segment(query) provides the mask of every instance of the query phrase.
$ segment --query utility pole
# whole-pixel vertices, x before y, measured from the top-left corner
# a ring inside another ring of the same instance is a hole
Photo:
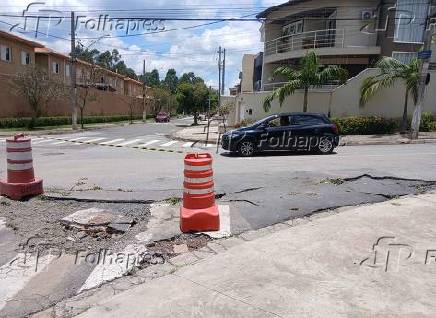
[[[419,135],[419,131],[421,122],[422,110],[425,97],[428,74],[431,56],[426,56],[422,59],[421,68],[421,75],[418,94],[418,102],[415,108],[412,121],[412,126],[411,139],[418,139]],[[428,15],[426,20],[425,27],[423,34],[423,40],[424,44],[423,47],[423,51],[431,51],[431,45],[433,34],[433,26],[429,23],[431,20],[431,14],[430,16],[433,1],[429,0],[428,3]]]
[[[221,75],[222,57],[222,50],[220,45],[218,52],[219,56],[218,64],[219,76],[218,94],[218,109],[221,105],[221,79],[222,81]]]
[[[211,101],[211,95],[212,89],[210,85],[209,87],[208,103],[208,113],[207,111],[208,116],[207,114],[208,120],[210,117]]]
[[[143,113],[142,118],[143,116],[143,121],[145,124],[146,120],[146,96],[147,98],[146,89],[146,81],[145,77],[146,69],[146,62],[147,61],[143,60]]]
[[[226,94],[225,93],[225,80],[226,64],[226,49],[224,49],[223,52],[223,58],[222,75],[222,79],[221,86],[222,84],[221,91],[222,95]]]
[[[71,68],[71,88],[70,86],[71,92],[71,101],[72,123],[72,130],[78,130],[77,119],[77,82],[76,61],[77,61],[76,54],[76,49],[75,26],[75,12],[71,11],[71,63],[70,61]]]

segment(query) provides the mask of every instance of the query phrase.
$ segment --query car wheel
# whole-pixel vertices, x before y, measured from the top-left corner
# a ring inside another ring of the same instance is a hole
[[[255,144],[251,141],[242,141],[238,148],[238,152],[240,156],[247,157],[253,156],[255,152]]]
[[[333,152],[334,148],[331,138],[328,138],[322,137],[318,145],[318,149],[319,153],[324,154],[330,154]]]

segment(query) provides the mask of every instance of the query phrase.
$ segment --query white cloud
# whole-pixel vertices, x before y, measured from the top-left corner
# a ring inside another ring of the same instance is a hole
[[[102,39],[92,46],[101,50],[110,50],[117,47],[128,66],[133,68],[137,73],[142,73],[143,60],[146,60],[147,72],[156,67],[160,72],[162,77],[168,68],[175,68],[179,74],[184,72],[193,71],[204,78],[208,85],[217,86],[217,55],[216,51],[219,45],[227,49],[226,65],[227,69],[226,86],[232,86],[236,83],[241,66],[242,54],[247,53],[256,53],[262,49],[259,31],[260,24],[256,22],[223,22],[202,27],[185,30],[180,28],[206,23],[207,21],[173,21],[165,23],[167,29],[176,28],[180,30],[164,33],[152,34],[130,38],[120,38]],[[226,0],[211,0],[206,3],[202,0],[184,0],[180,1],[160,0],[155,3],[146,5],[143,0],[125,0],[122,4],[122,9],[179,8],[187,8],[192,9],[191,13],[204,18],[215,17],[225,13],[230,16],[237,16],[243,12],[236,10],[230,11],[223,9],[241,7],[248,8],[281,3],[285,1],[263,0],[242,0],[237,2]],[[46,0],[46,7],[54,6],[59,9],[66,11],[73,9],[84,11],[92,9],[115,9],[121,6],[119,0],[96,0],[91,2],[83,0]],[[63,53],[68,53],[70,49],[70,42],[58,39],[43,38],[43,42],[48,46]],[[21,11],[30,2],[25,0],[3,0],[0,10],[15,11]],[[69,20],[66,20],[62,26],[58,26],[53,32],[69,39]],[[95,33],[87,31],[79,33],[79,37],[96,37]],[[86,45],[90,44],[92,40],[81,40]],[[221,7],[221,12],[216,10]]]

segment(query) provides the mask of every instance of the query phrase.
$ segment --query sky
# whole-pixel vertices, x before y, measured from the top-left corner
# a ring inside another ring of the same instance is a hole
[[[21,36],[40,42],[57,51],[68,54],[70,50],[70,19],[40,19],[37,37],[35,39],[36,19],[28,19],[25,31],[23,11],[31,4],[28,15],[45,16],[69,16],[73,9],[80,18],[76,36],[84,47],[95,48],[101,51],[117,49],[128,66],[134,69],[138,75],[142,73],[144,59],[147,71],[157,68],[162,79],[169,68],[175,68],[179,76],[183,73],[192,71],[197,75],[203,77],[207,85],[218,88],[218,46],[226,48],[226,92],[237,83],[243,54],[261,52],[264,44],[260,41],[260,22],[256,21],[166,21],[156,27],[165,28],[164,32],[152,32],[143,28],[142,22],[139,29],[132,31],[126,36],[126,24],[119,26],[119,30],[110,30],[107,23],[106,28],[97,30],[95,26],[100,14],[108,14],[112,17],[120,18],[147,17],[204,18],[230,17],[235,18],[255,18],[255,14],[270,6],[285,2],[285,0],[241,0],[237,1],[225,0],[158,0],[154,1],[134,0],[39,0],[35,1],[15,0],[1,0],[0,7],[0,29],[9,32],[12,25],[17,25],[13,32]],[[6,15],[17,15],[20,17],[11,17]]]

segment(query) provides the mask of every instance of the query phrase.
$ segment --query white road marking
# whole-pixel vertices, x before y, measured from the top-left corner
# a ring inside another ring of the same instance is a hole
[[[129,245],[120,253],[116,253],[115,251],[107,251],[107,252],[88,277],[83,286],[79,289],[79,293],[85,290],[91,289],[100,285],[105,282],[118,278],[124,275],[134,267],[139,265],[140,262],[147,250],[145,246],[141,245]],[[79,257],[79,263],[80,261],[80,254]],[[112,252],[112,255],[108,254]]]
[[[119,139],[115,139],[113,140],[100,143],[100,145],[108,145],[123,141],[126,139],[120,138]]]
[[[162,140],[152,140],[150,141],[149,141],[145,143],[138,146],[139,147],[146,147],[153,144],[158,142]]]
[[[53,143],[50,145],[60,145],[66,143],[66,141],[61,141]]]
[[[72,142],[79,141],[84,139],[91,138],[89,137],[80,137],[76,138],[70,139],[67,141]]]
[[[208,144],[207,143],[206,148],[212,148],[217,146],[213,144],[212,144]]]
[[[53,260],[52,256],[37,257],[36,254],[23,253],[19,253],[16,257],[4,265],[0,267],[0,311],[4,308],[8,301],[10,301],[18,292],[24,288],[29,281],[46,267]]]
[[[168,147],[173,145],[179,142],[177,141],[172,141],[168,142],[164,144],[161,145],[161,147]]]
[[[6,228],[6,222],[2,219],[0,219],[0,230],[3,230],[1,229]]]
[[[218,205],[219,212],[220,218],[220,230],[218,231],[208,232],[204,232],[204,234],[216,239],[220,238],[229,237],[231,236],[231,229],[230,224],[231,226],[230,217],[230,206],[228,205]]]
[[[85,143],[93,143],[107,139],[108,138],[96,138],[92,139],[89,140],[83,142]]]
[[[135,139],[133,140],[127,141],[123,143],[117,145],[117,146],[122,147],[122,146],[126,146],[137,143],[143,140],[141,139]]]
[[[190,142],[186,143],[181,147],[185,148],[189,148],[193,146],[194,144],[194,142]]]
[[[46,139],[32,143],[35,145],[36,144],[40,144],[50,142],[54,140],[52,139]]]
[[[6,139],[0,139],[0,143],[6,142]]]

